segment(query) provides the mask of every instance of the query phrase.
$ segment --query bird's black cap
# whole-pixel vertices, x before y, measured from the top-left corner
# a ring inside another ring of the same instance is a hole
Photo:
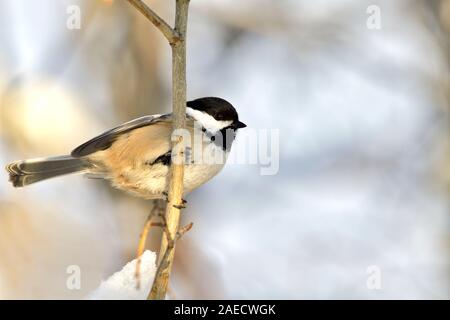
[[[225,100],[217,97],[205,97],[201,98],[187,102],[187,107],[200,111],[204,112],[212,116],[215,120],[222,121],[233,121],[233,124],[235,124],[236,128],[242,128],[247,126],[244,123],[240,122],[236,111],[232,104]]]

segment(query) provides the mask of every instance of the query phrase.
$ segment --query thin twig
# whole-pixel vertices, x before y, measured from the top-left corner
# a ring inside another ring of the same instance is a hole
[[[164,227],[163,223],[157,222],[151,222],[155,216],[162,216],[164,208],[161,204],[162,200],[155,200],[154,205],[147,219],[143,229],[140,236],[136,255],[137,259],[136,267],[135,272],[136,284],[136,288],[140,290],[140,273],[141,257],[144,251],[145,247],[146,239],[147,241],[149,231],[151,227]]]
[[[163,255],[159,262],[157,270],[155,274],[155,278],[153,286],[149,296],[150,299],[156,299],[152,296],[159,294],[160,287],[158,285],[157,279],[167,279],[167,287],[164,293],[164,297],[167,292],[168,288],[168,284],[169,274],[167,270],[171,265],[173,261],[173,255],[176,241],[180,239],[185,233],[192,229],[193,223],[189,223],[189,224],[183,227],[176,233],[175,237],[172,236],[168,227],[167,226],[167,222],[164,216],[160,218],[164,219],[163,220],[163,230],[166,237],[167,245]]]
[[[179,227],[180,216],[182,204],[184,173],[184,149],[182,136],[174,136],[172,139],[172,160],[170,170],[169,190],[168,191],[169,201],[166,207],[166,213],[165,217],[167,228],[167,236],[162,238],[161,247],[159,254],[159,264],[152,288],[148,297],[150,299],[164,299],[168,288],[170,274],[174,258],[175,250],[175,243]],[[172,77],[173,131],[185,129],[186,121],[186,37],[188,14],[189,0],[176,0],[175,29],[179,34],[180,41],[172,43]]]
[[[140,0],[126,0],[131,4],[149,20],[153,23],[154,26],[157,27],[166,38],[168,40],[169,44],[173,44],[180,40],[179,33],[175,30],[168,24],[155,12],[144,3]]]
[[[172,134],[172,160],[169,173],[168,204],[167,202],[165,216],[162,216],[165,236],[162,237],[158,260],[158,267],[148,299],[165,299],[167,291],[171,269],[173,262],[175,250],[175,242],[183,233],[189,230],[192,225],[186,227],[179,231],[179,225],[181,209],[184,207],[182,199],[184,183],[184,144],[182,135]],[[173,29],[160,17],[140,0],[128,0],[131,4],[154,24],[167,39],[172,49],[172,74],[173,134],[180,130],[184,130],[186,126],[186,37],[189,0],[176,0],[175,27]]]

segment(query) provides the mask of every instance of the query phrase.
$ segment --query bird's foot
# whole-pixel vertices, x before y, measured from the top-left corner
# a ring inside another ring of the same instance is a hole
[[[182,204],[177,204],[179,205],[174,204],[173,207],[180,210],[183,209],[185,209],[186,208],[185,203],[186,202],[182,202]]]
[[[181,204],[175,204],[172,206],[180,210],[186,208],[187,200],[183,199],[181,199]],[[165,191],[161,194],[163,195],[163,199],[167,202],[170,202],[170,200],[168,196],[168,192]]]

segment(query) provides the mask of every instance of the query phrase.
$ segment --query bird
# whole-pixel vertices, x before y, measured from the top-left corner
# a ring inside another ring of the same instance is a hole
[[[45,180],[69,174],[79,173],[91,178],[98,178],[106,180],[115,188],[144,199],[167,199],[169,183],[169,168],[172,162],[172,113],[156,115],[147,115],[122,124],[80,145],[68,155],[16,161],[5,166],[13,187],[24,187]],[[184,195],[199,187],[219,173],[223,168],[238,130],[247,126],[239,120],[238,113],[231,103],[219,97],[205,97],[186,102],[186,131],[188,138],[184,139],[186,144],[184,155]]]

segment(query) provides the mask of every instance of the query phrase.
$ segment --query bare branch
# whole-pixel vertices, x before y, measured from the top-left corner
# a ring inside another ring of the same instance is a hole
[[[161,247],[158,259],[158,267],[148,299],[165,299],[168,288],[170,274],[174,257],[176,240],[191,228],[191,224],[179,230],[179,226],[181,209],[184,208],[183,194],[184,180],[184,145],[183,136],[172,134],[172,160],[169,173],[168,200],[165,215],[161,216],[164,233],[161,242]],[[128,0],[131,4],[152,22],[167,38],[172,49],[172,77],[173,133],[185,128],[186,124],[186,37],[189,0],[176,0],[175,28],[173,29],[161,18],[140,0]],[[139,242],[138,256],[143,250],[148,231],[152,225],[150,218],[145,226]],[[136,270],[136,276],[139,277],[139,263]]]
[[[177,240],[181,238],[184,234],[191,230],[193,226],[193,223],[192,222],[187,225],[186,225],[181,228],[180,229],[177,233],[176,238]]]
[[[182,136],[177,136],[172,143],[172,160],[170,171],[169,191],[168,193],[169,201],[166,207],[166,211],[165,220],[167,228],[167,236],[162,238],[161,247],[159,254],[159,265],[151,291],[148,298],[151,299],[164,299],[167,291],[171,269],[173,262],[175,250],[175,243],[179,229],[180,214],[180,210],[183,206],[182,196],[183,192],[184,170],[184,147],[179,147],[184,144]],[[175,30],[179,33],[180,41],[172,44],[172,69],[173,113],[173,130],[185,129],[186,120],[186,37],[189,0],[176,0],[176,7]]]
[[[159,217],[163,216],[164,212],[164,206],[161,204],[163,200],[155,200],[154,205],[147,219],[143,229],[140,236],[137,251],[137,260],[135,272],[136,284],[137,289],[141,288],[140,287],[140,273],[141,257],[144,251],[146,242],[150,228],[153,227],[160,227],[164,228],[165,227],[163,223],[153,222],[152,221],[154,217]]]
[[[144,15],[147,19],[151,21],[155,27],[157,27],[166,38],[171,45],[179,41],[180,39],[178,32],[175,30],[168,24],[155,12],[144,3],[140,0],[126,0]]]

